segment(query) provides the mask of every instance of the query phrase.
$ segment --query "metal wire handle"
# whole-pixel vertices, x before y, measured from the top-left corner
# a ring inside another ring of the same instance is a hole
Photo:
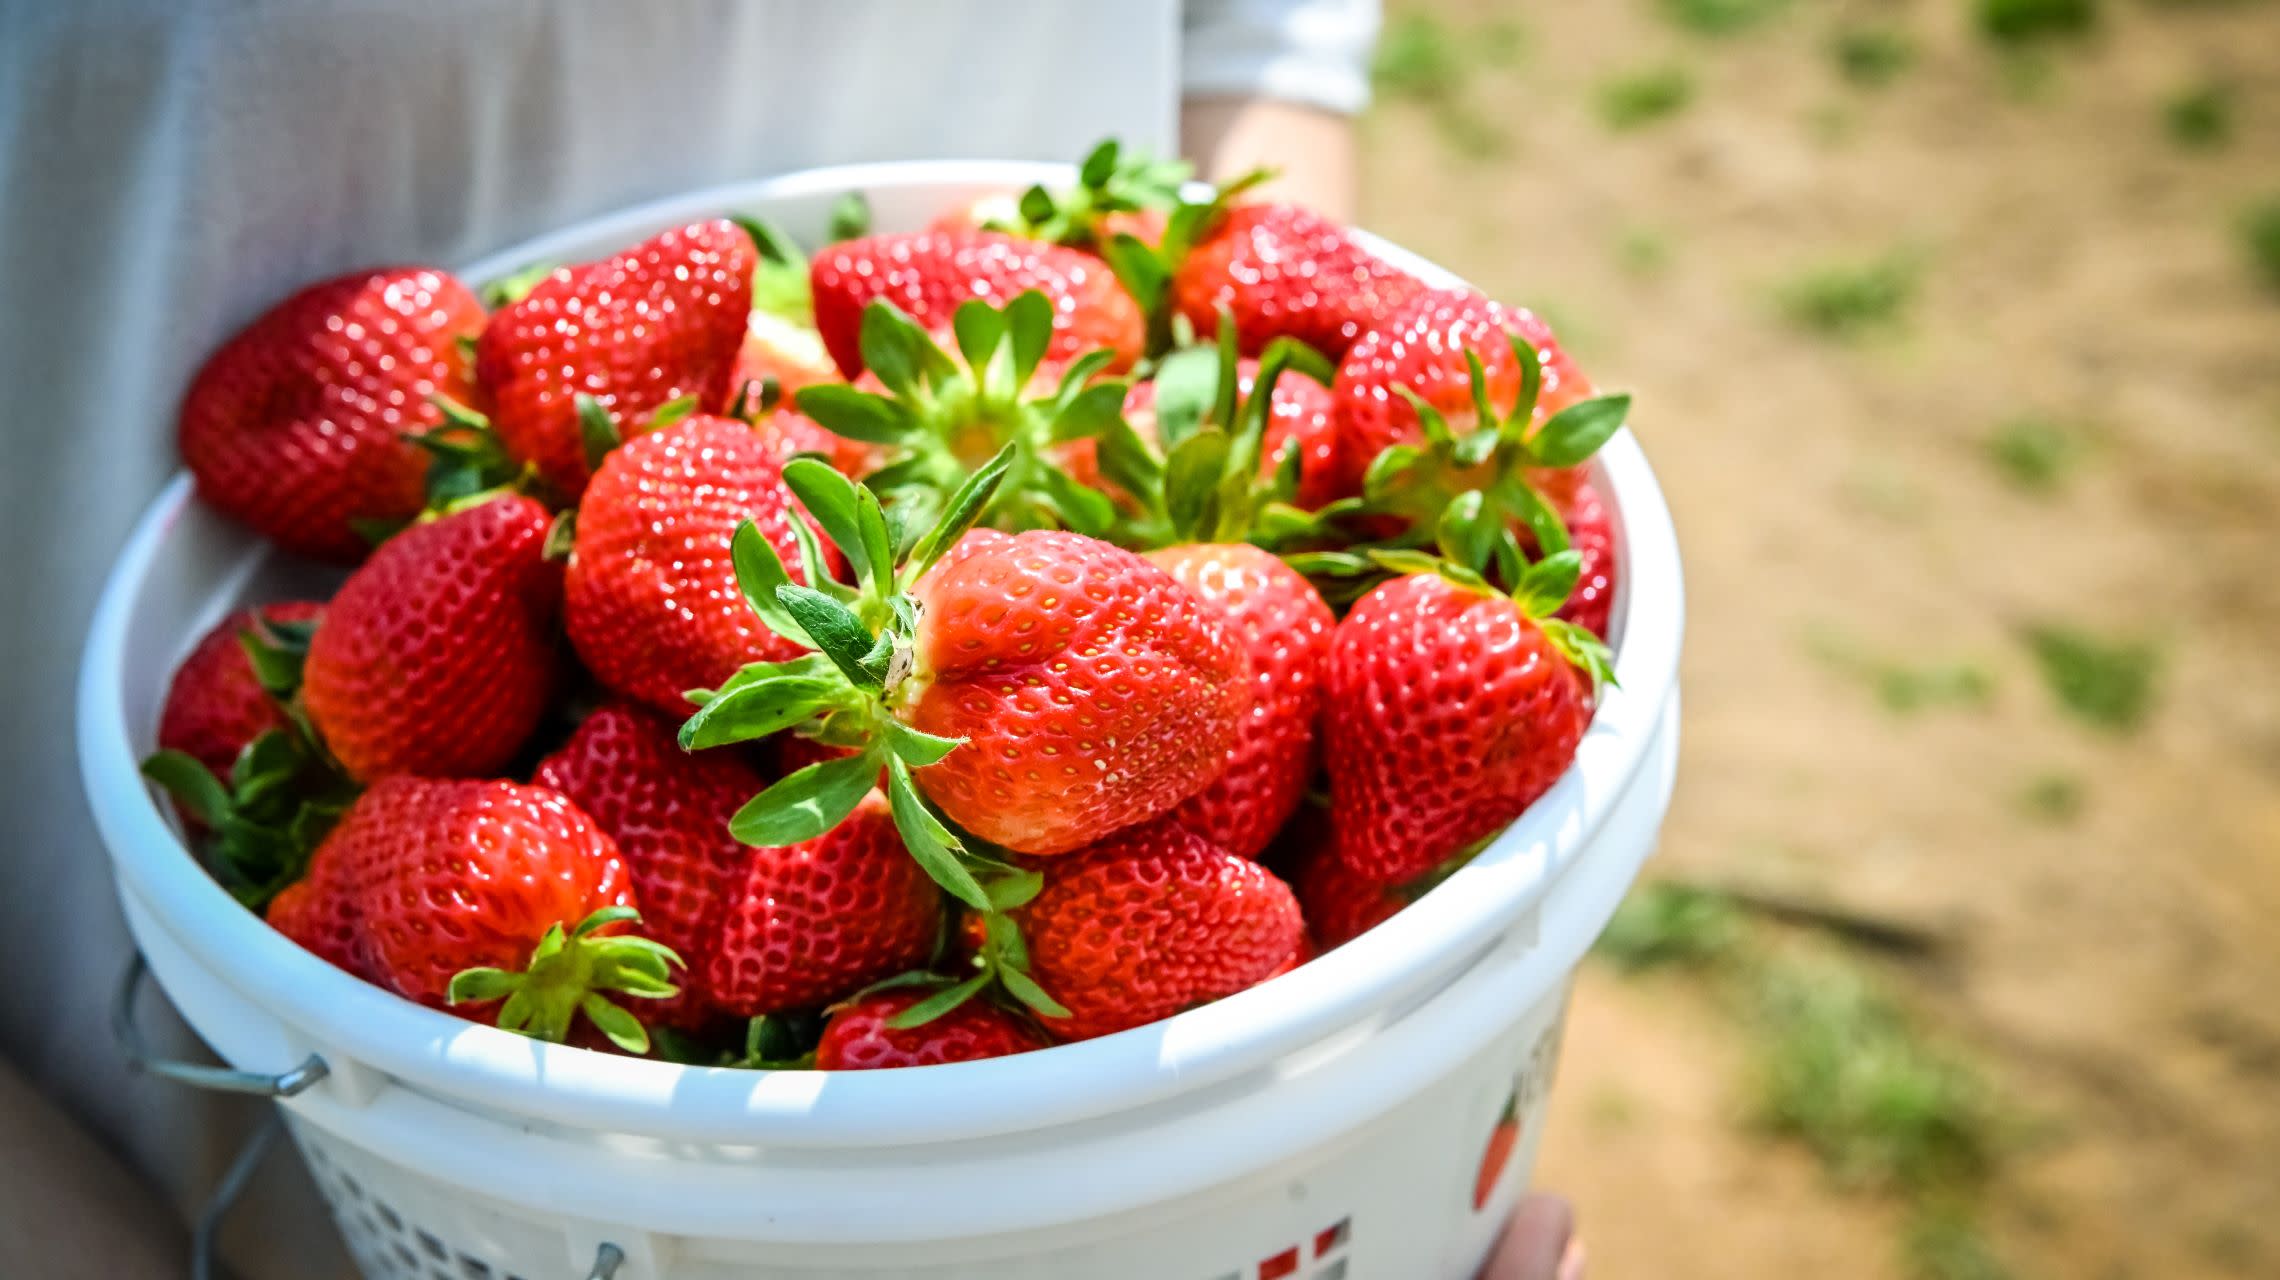
[[[273,1098],[288,1098],[298,1095],[327,1077],[330,1069],[321,1057],[312,1053],[304,1062],[282,1073],[271,1075],[193,1063],[159,1056],[147,1047],[135,1020],[136,1001],[149,968],[143,956],[137,950],[124,973],[113,1007],[112,1027],[115,1038],[131,1066],[157,1076],[202,1089]]]
[[[615,1244],[602,1243],[597,1251],[596,1259],[585,1280],[614,1280],[619,1269],[626,1260],[624,1252]]]
[[[216,1263],[220,1230],[224,1221],[271,1150],[282,1127],[280,1115],[275,1108],[268,1108],[262,1123],[248,1139],[215,1189],[195,1222],[191,1245],[190,1280],[215,1280],[219,1274]]]

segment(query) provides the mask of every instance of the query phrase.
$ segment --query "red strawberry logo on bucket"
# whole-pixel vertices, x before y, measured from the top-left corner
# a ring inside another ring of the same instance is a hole
[[[1527,1115],[1538,1100],[1547,1095],[1555,1069],[1565,1013],[1563,1008],[1560,1018],[1538,1035],[1521,1063],[1503,1106],[1486,1139],[1475,1178],[1472,1204],[1475,1212],[1485,1210],[1499,1185],[1524,1132]]]

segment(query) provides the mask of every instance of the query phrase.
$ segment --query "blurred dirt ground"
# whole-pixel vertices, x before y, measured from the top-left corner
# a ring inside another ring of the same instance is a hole
[[[1690,571],[1685,765],[1656,874],[1870,916],[1930,941],[1927,955],[1859,960],[1990,1080],[2013,1118],[1973,1212],[2001,1265],[1914,1258],[1895,1195],[1839,1186],[1804,1148],[1752,1128],[1745,1099],[1752,1030],[1684,971],[1631,979],[1594,966],[1579,989],[1540,1180],[1578,1199],[1599,1277],[1839,1276],[2211,1277],[2280,1275],[2280,282],[2260,278],[2240,231],[2247,208],[2280,196],[2280,3],[2104,2],[2089,33],[1997,49],[1966,2],[1395,0],[1393,62],[1368,126],[1364,223],[1551,317],[1601,383],[1636,389],[1635,423],[1670,493]],[[2059,698],[2033,639],[2077,696]]]

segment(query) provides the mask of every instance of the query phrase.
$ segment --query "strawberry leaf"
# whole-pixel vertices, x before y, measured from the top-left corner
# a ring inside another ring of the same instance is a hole
[[[574,398],[584,456],[589,471],[599,470],[605,457],[622,442],[622,434],[612,415],[599,401],[589,394],[580,393]]]
[[[818,674],[786,673],[725,689],[708,699],[680,728],[678,739],[683,750],[698,750],[731,743],[754,740],[805,723],[818,714],[849,703],[847,682],[834,670]]]
[[[977,995],[990,984],[994,975],[986,970],[974,976],[938,992],[906,1008],[888,1020],[888,1028],[899,1030],[911,1030],[925,1025],[947,1014]]]
[[[1606,644],[1591,632],[1567,620],[1554,617],[1542,619],[1537,624],[1558,651],[1591,679],[1594,698],[1606,687],[1619,685],[1614,669],[1611,651]]]
[[[816,838],[832,830],[853,811],[875,784],[880,763],[876,753],[866,751],[857,755],[818,762],[782,778],[741,807],[730,821],[730,833],[741,842],[758,847],[783,847]]]
[[[891,755],[887,762],[889,804],[895,824],[912,856],[937,884],[960,901],[977,910],[989,911],[989,899],[976,878],[960,859],[965,848],[916,791],[908,763]]]
[[[1628,393],[1587,399],[1568,406],[1551,417],[1537,434],[1531,446],[1535,461],[1539,466],[1565,468],[1579,465],[1590,458],[1626,421],[1631,402]]]
[[[749,607],[772,632],[809,648],[817,647],[789,611],[783,607],[776,595],[777,589],[792,583],[778,553],[752,520],[746,519],[739,524],[731,540],[732,561],[739,587]]]
[[[1004,314],[1012,358],[1014,387],[1026,388],[1051,341],[1054,317],[1053,305],[1042,292],[1032,289],[1019,294],[1005,305]]]
[[[1061,403],[1051,420],[1048,432],[1050,439],[1057,443],[1099,436],[1113,424],[1122,420],[1122,408],[1130,384],[1118,379],[1085,387]]]
[[[979,370],[984,368],[1004,341],[1008,325],[1005,313],[992,307],[982,299],[972,299],[959,305],[953,316],[953,334],[961,355],[970,369]]]
[[[883,691],[884,665],[873,666],[872,653],[876,640],[852,610],[827,594],[794,583],[777,587],[778,600],[825,656],[858,688],[874,693]]]
[[[162,787],[192,816],[208,826],[217,826],[235,810],[228,788],[202,763],[181,750],[166,749],[154,753],[143,762],[141,771],[146,778]]]
[[[1571,548],[1546,557],[1529,566],[1522,574],[1512,594],[1529,617],[1541,618],[1555,613],[1573,592],[1580,576],[1581,553]]]
[[[1047,992],[1026,972],[1006,966],[998,971],[998,976],[1008,994],[1036,1013],[1047,1018],[1064,1019],[1071,1016],[1070,1011]]]
[[[833,243],[858,238],[868,234],[872,223],[872,213],[866,197],[860,191],[849,191],[836,200],[829,212],[827,226],[827,239]]]
[[[794,397],[798,411],[840,437],[864,443],[893,444],[909,436],[918,426],[907,411],[898,401],[841,384],[827,383],[801,388]]]
[[[897,759],[914,768],[921,768],[937,763],[951,751],[964,744],[966,739],[937,736],[913,728],[890,716],[883,721],[884,736],[888,748]]]
[[[1202,536],[1212,523],[1216,485],[1222,474],[1228,453],[1228,436],[1215,428],[1189,436],[1172,449],[1165,463],[1163,488],[1166,511],[1176,536],[1193,539]]]
[[[782,477],[825,537],[843,552],[861,583],[884,579],[891,569],[891,553],[876,498],[827,464],[813,458],[803,457],[789,461],[782,467]],[[864,515],[863,503],[868,498],[870,515]]]
[[[1197,430],[1210,415],[1217,398],[1221,364],[1217,349],[1209,346],[1183,348],[1166,356],[1159,364],[1155,383],[1157,434],[1165,449],[1174,449]]]
[[[1019,445],[1008,444],[988,462],[971,474],[950,497],[936,523],[919,541],[901,575],[906,584],[917,580],[972,527],[993,499],[1020,453]]]

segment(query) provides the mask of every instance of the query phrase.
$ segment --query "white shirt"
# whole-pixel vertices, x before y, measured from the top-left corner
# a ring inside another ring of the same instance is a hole
[[[123,1071],[105,1027],[105,1003],[128,953],[106,859],[83,809],[68,740],[74,667],[99,583],[135,515],[176,468],[173,415],[188,376],[218,342],[300,283],[393,260],[456,264],[570,221],[677,190],[819,164],[954,155],[1072,160],[1106,134],[1169,151],[1181,92],[1260,94],[1351,112],[1367,93],[1362,63],[1378,24],[1372,0],[578,0],[0,0],[0,382],[7,454],[0,461],[0,683],[9,735],[0,782],[0,843],[8,884],[0,908],[0,1050],[192,1210],[235,1149],[246,1113]],[[251,1280],[347,1274],[326,1233],[276,1228],[322,1216],[305,1204],[242,1211],[234,1254]],[[290,1161],[275,1160],[265,1194],[302,1195]]]

